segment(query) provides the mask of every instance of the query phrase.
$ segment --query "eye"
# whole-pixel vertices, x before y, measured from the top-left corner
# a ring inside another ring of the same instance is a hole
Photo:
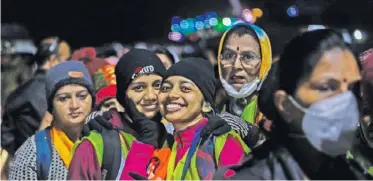
[[[322,92],[335,91],[337,88],[335,86],[327,84],[323,84],[319,86],[318,85],[317,89]]]
[[[89,94],[81,94],[77,96],[79,97],[78,98],[82,100],[86,99],[88,95]]]
[[[243,55],[241,56],[242,60],[246,61],[249,60],[253,60],[257,59],[257,57],[252,55]]]
[[[59,98],[58,96],[58,101],[63,102],[64,102],[68,99],[67,98],[66,96],[60,96]]]
[[[167,85],[163,85],[160,90],[162,91],[160,92],[168,92],[171,88],[171,87]]]
[[[180,87],[180,90],[183,92],[187,92],[191,91],[191,89],[185,86],[181,86],[183,87]]]
[[[142,85],[138,85],[134,87],[131,89],[138,92],[141,91],[142,91],[146,88]]]
[[[160,82],[156,82],[153,87],[157,89],[157,90],[161,88],[161,83]]]

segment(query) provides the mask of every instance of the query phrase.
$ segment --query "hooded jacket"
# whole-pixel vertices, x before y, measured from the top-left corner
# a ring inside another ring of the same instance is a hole
[[[262,28],[252,24],[238,23],[224,33],[221,37],[218,52],[218,66],[220,80],[224,81],[222,74],[221,60],[220,55],[222,54],[224,43],[228,39],[227,34],[234,30],[238,27],[245,26],[251,28],[255,32],[257,37],[259,41],[261,57],[261,63],[258,75],[259,81],[257,90],[251,94],[256,94],[257,91],[259,91],[263,82],[266,78],[269,71],[271,67],[272,61],[272,55],[271,46],[269,38]],[[243,99],[251,98],[244,107],[240,106],[237,107],[236,100],[238,99],[231,96],[226,106],[225,111],[235,115],[240,116],[245,120],[253,124],[257,121],[261,120],[262,115],[260,113],[257,106],[257,96],[249,95]],[[227,85],[223,83],[223,87],[227,90]]]

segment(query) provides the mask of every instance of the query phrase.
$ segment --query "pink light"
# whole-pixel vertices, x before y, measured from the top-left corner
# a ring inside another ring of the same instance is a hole
[[[249,22],[253,22],[254,18],[251,11],[248,9],[244,9],[242,13],[242,17],[244,21]]]

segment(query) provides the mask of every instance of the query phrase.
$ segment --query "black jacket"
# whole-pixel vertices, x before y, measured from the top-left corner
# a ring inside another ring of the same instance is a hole
[[[330,180],[354,180],[356,179],[363,180],[367,178],[362,172],[353,165],[349,164],[343,156],[332,158],[327,157],[319,164],[318,168],[311,171],[308,167],[307,163],[300,164],[302,161],[298,158],[300,157],[304,158],[312,156],[306,152],[300,154],[294,155],[285,147],[279,144],[279,142],[275,139],[267,141],[258,147],[254,149],[252,153],[247,157],[241,165],[235,166],[228,168],[219,169],[217,173],[215,174],[214,179],[219,180],[294,180]]]
[[[10,154],[14,154],[15,152],[22,144],[26,139],[34,134],[38,129],[46,111],[47,111],[47,106],[45,84],[45,75],[46,71],[42,70],[37,70],[34,77],[20,86],[15,91],[11,93],[7,100],[4,108],[5,112],[2,119],[1,129],[2,133],[1,140],[1,144],[2,148],[7,150]]]

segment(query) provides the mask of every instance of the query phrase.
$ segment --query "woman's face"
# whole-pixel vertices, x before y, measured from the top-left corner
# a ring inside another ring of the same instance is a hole
[[[258,75],[260,68],[261,60],[261,56],[259,44],[255,38],[248,34],[240,36],[233,33],[226,41],[222,51],[220,55],[220,65],[222,74],[221,76],[231,85],[238,91],[247,83],[255,79]]]
[[[120,104],[115,97],[113,98],[111,98],[106,100],[102,103],[100,107],[100,111],[105,112],[111,110],[109,109],[114,108],[119,112],[124,112],[124,109]]]
[[[177,123],[188,123],[203,115],[202,114],[202,107],[204,103],[202,94],[198,87],[190,80],[184,77],[180,76],[171,76],[166,79],[163,83],[160,92],[158,96],[158,100],[160,108],[160,112],[166,120],[174,124]]]
[[[156,55],[158,56],[164,65],[166,69],[168,69],[172,66],[172,62],[169,57],[165,54],[163,54],[157,53]]]
[[[145,115],[145,116],[150,118],[155,116],[158,113],[159,109],[157,100],[157,96],[159,92],[161,84],[162,78],[161,76],[154,74],[144,74],[146,75],[141,75],[137,77],[132,81],[127,90],[127,96],[135,103],[137,110]]]
[[[62,87],[57,91],[53,99],[53,115],[57,121],[61,124],[68,126],[74,126],[78,125],[83,124],[86,118],[91,111],[92,105],[92,98],[87,89],[83,86],[74,84],[70,84]]]
[[[294,96],[297,101],[302,105],[307,108],[312,104],[325,99],[345,92],[356,86],[360,86],[359,84],[361,77],[357,62],[355,58],[351,52],[347,50],[343,50],[338,48],[336,48],[329,51],[325,52],[317,64],[314,68],[310,76],[304,81],[300,82],[295,92]],[[276,105],[281,112],[283,109],[283,102],[289,102],[287,99],[287,94],[282,90],[276,92],[275,99]]]

